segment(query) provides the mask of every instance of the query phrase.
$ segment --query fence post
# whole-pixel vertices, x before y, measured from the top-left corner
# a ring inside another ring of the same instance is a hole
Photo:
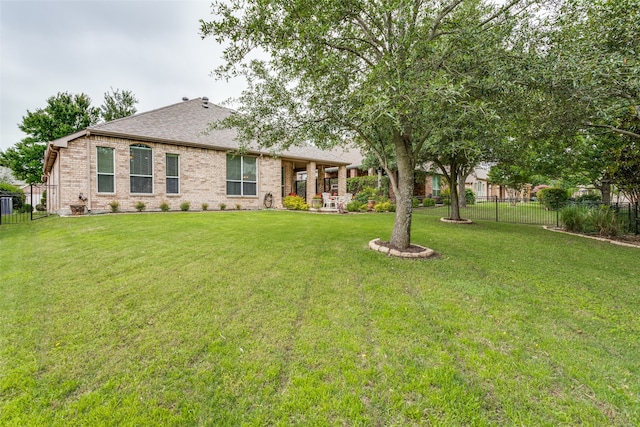
[[[639,229],[640,217],[639,219],[638,212],[638,202],[636,202],[635,205],[635,233],[636,235],[640,234]]]
[[[495,204],[496,222],[499,222],[499,212],[498,195],[494,196]]]

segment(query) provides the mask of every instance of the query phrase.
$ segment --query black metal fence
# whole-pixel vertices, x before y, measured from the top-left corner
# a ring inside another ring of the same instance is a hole
[[[460,217],[467,219],[526,224],[543,225],[562,227],[563,223],[560,209],[551,210],[539,203],[520,199],[500,199],[496,197],[477,197],[474,203],[460,208]],[[615,203],[608,205],[613,212],[623,232],[640,234],[640,220],[638,203]],[[429,209],[436,214],[444,214],[445,209],[447,218],[451,216],[451,205],[444,199],[444,206]],[[598,203],[586,203],[580,205],[595,209],[599,209],[603,205]]]
[[[13,224],[21,223],[36,220],[50,215],[50,210],[46,207],[49,205],[46,200],[47,196],[47,192],[52,193],[52,186],[34,184],[27,187],[21,192],[16,192],[0,191],[0,225]]]

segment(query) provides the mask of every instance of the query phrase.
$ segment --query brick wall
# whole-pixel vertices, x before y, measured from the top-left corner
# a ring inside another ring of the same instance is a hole
[[[190,210],[200,210],[203,203],[207,203],[209,210],[219,210],[221,202],[226,204],[227,209],[235,209],[237,204],[243,209],[262,209],[265,194],[271,192],[273,196],[273,208],[282,207],[281,188],[281,160],[266,156],[258,157],[258,196],[248,197],[226,196],[226,153],[222,151],[174,145],[143,142],[152,149],[153,163],[153,194],[129,194],[130,145],[142,142],[98,136],[90,136],[69,142],[68,148],[61,148],[59,157],[50,177],[58,183],[59,206],[58,213],[69,214],[71,204],[83,204],[79,197],[80,192],[86,199],[87,208],[93,212],[109,212],[111,201],[117,201],[121,211],[135,211],[134,205],[139,201],[145,202],[147,211],[157,211],[162,202],[167,202],[172,210],[179,210],[181,202],[190,202]],[[114,148],[115,166],[115,193],[97,193],[97,168],[96,159],[98,146]],[[179,176],[180,194],[166,194],[166,153],[179,154]]]

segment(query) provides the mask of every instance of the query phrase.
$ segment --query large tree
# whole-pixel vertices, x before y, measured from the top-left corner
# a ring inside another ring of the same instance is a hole
[[[47,99],[47,105],[32,112],[27,110],[27,115],[22,117],[22,123],[18,126],[28,136],[4,152],[0,153],[0,164],[10,168],[16,177],[29,183],[36,183],[41,182],[44,154],[48,142],[67,135],[97,123],[99,119],[99,109],[91,106],[91,98],[84,93],[73,95],[67,92],[61,92]]]
[[[326,0],[265,0],[259,2],[237,0],[229,2],[217,1],[213,6],[215,18],[211,21],[201,21],[202,36],[214,36],[220,42],[228,44],[223,57],[227,63],[216,71],[220,77],[244,75],[250,87],[241,95],[239,112],[218,126],[236,126],[240,140],[278,149],[310,141],[321,147],[340,145],[354,140],[376,155],[389,176],[397,202],[396,216],[391,239],[393,245],[404,250],[410,245],[414,172],[420,153],[439,123],[432,120],[442,102],[457,103],[464,95],[464,88],[453,83],[458,69],[448,69],[449,59],[463,52],[471,53],[484,34],[500,31],[512,16],[517,16],[532,2],[525,0],[513,0],[500,7],[481,0],[422,1],[418,0],[360,0],[345,2]],[[250,54],[254,49],[268,56],[268,61]],[[471,44],[463,43],[471,33],[474,37]]]

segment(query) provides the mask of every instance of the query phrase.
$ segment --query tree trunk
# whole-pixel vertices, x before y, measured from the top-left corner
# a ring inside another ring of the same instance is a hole
[[[467,207],[466,202],[466,188],[465,186],[466,176],[462,176],[464,175],[464,173],[460,173],[458,177],[458,187],[459,201],[459,205],[462,209]]]
[[[415,166],[412,157],[410,141],[406,141],[400,136],[396,136],[395,141],[397,157],[397,182],[394,189],[396,197],[396,215],[390,243],[400,249],[405,249],[409,247],[411,234],[412,206],[412,199],[413,195]]]
[[[602,203],[605,204],[609,205],[611,202],[611,184],[609,180],[603,180],[601,187],[602,199]]]
[[[455,220],[461,220],[460,213],[460,201],[458,191],[458,185],[455,184],[458,182],[458,174],[457,165],[452,163],[450,173],[450,186],[451,208],[451,214],[450,219]]]

